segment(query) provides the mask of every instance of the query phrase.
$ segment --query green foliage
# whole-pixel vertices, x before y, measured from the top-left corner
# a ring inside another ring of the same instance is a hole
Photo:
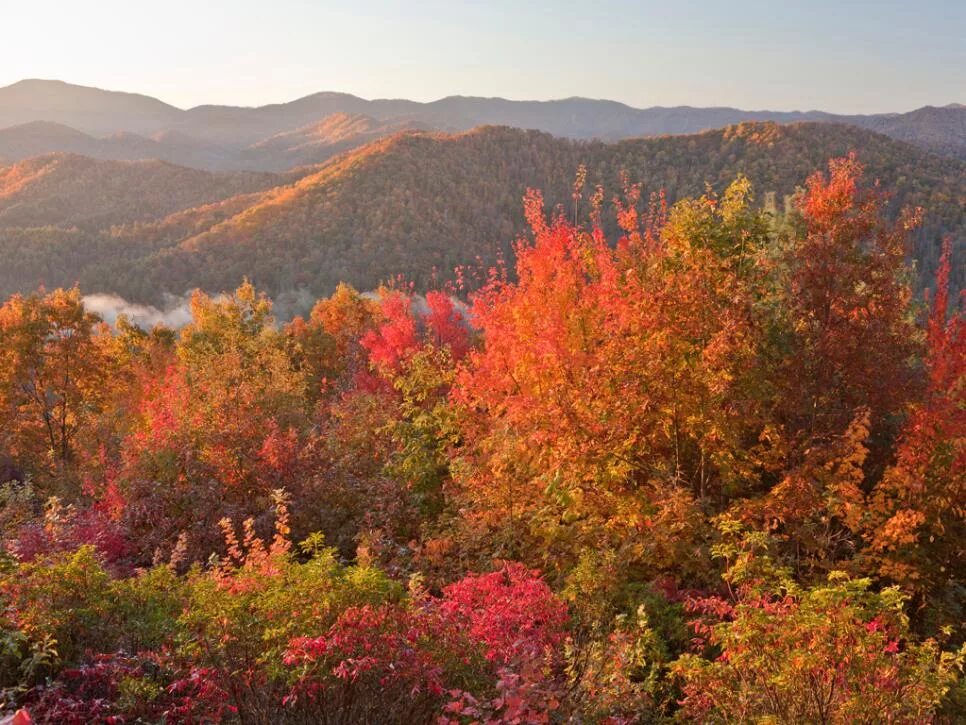
[[[669,668],[672,661],[687,649],[690,637],[685,625],[683,606],[668,600],[655,584],[642,584],[634,573],[618,566],[618,556],[612,551],[599,552],[586,551],[570,575],[564,593],[570,603],[575,620],[573,638],[567,645],[568,673],[574,701],[581,716],[595,722],[621,717],[638,722],[661,722],[674,711],[680,694],[669,677]]]
[[[961,675],[966,647],[957,652],[944,652],[933,638],[918,642],[911,635],[904,607],[906,599],[896,587],[873,591],[869,579],[852,579],[840,572],[831,572],[826,583],[803,589],[759,550],[766,541],[754,531],[718,548],[717,553],[729,562],[725,577],[737,599],[733,602],[704,600],[695,609],[718,623],[698,628],[712,647],[711,659],[695,654],[684,654],[671,667],[681,679],[684,694],[682,715],[707,722],[759,721],[796,723],[817,722],[920,722],[930,719]],[[722,527],[729,536],[739,533],[730,521]]]
[[[388,430],[396,449],[387,464],[387,473],[404,482],[415,495],[417,505],[425,517],[431,518],[442,510],[442,487],[449,477],[449,454],[451,447],[458,442],[459,436],[455,410],[446,397],[455,379],[455,367],[447,349],[426,346],[407,359],[402,370],[392,381],[401,398],[398,417],[389,424]]]
[[[0,588],[8,608],[8,616],[27,644],[31,659],[25,667],[32,670],[37,669],[37,657],[43,652],[42,659],[47,660],[48,653],[56,665],[77,661],[86,649],[109,650],[116,632],[108,625],[107,614],[111,606],[110,585],[111,577],[99,563],[93,546],[84,546],[76,551],[40,559],[34,562],[19,564],[3,573]]]
[[[176,574],[172,566],[158,566],[136,572],[134,576],[112,580],[107,595],[110,601],[109,613],[106,617],[109,626],[115,634],[114,646],[101,648],[102,652],[117,649],[132,653],[160,649],[171,642],[177,631],[178,619],[182,614],[186,599],[185,583]]]

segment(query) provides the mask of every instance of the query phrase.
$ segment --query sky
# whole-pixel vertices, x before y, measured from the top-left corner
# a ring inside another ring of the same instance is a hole
[[[0,87],[25,78],[49,78],[109,89],[142,92],[183,108],[206,103],[249,105],[282,102],[323,90],[347,92],[367,98],[407,98],[426,101],[454,94],[542,100],[575,96],[614,99],[634,106],[725,105],[751,110],[823,110],[842,113],[905,111],[929,104],[966,103],[966,0],[811,0],[702,0],[593,0],[385,1],[353,0],[0,0]]]

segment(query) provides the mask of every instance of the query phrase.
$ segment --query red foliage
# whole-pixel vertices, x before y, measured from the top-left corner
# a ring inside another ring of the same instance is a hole
[[[502,569],[488,574],[471,575],[445,588],[441,609],[446,615],[455,618],[472,638],[485,646],[487,659],[500,664],[508,664],[539,657],[559,646],[566,637],[568,620],[567,605],[556,596],[537,571],[528,569],[519,563],[506,563]]]
[[[204,402],[210,391],[181,366],[171,365],[161,379],[147,384],[138,408],[138,425],[121,443],[121,462],[115,478],[105,488],[103,501],[134,534],[143,557],[151,556],[158,546],[166,550],[182,531],[198,531],[191,543],[195,555],[208,556],[217,537],[215,523],[226,515],[239,517],[259,515],[266,509],[271,490],[292,485],[301,455],[298,429],[278,423],[281,416],[258,400],[259,391],[241,387],[211,394],[217,404],[209,405]]]
[[[903,273],[907,232],[919,223],[919,209],[908,212],[895,224],[885,222],[886,195],[877,188],[860,188],[863,168],[854,153],[830,162],[828,176],[818,171],[808,179],[806,192],[798,202],[806,231],[787,254],[790,271],[787,305],[798,342],[784,373],[786,408],[792,407],[790,419],[798,426],[809,426],[812,437],[843,432],[860,406],[869,408],[875,425],[900,411],[916,391],[915,375],[909,361],[918,351],[914,326],[909,319],[911,292]]]
[[[408,353],[418,345],[416,322],[411,310],[411,299],[399,291],[391,291],[382,298],[381,307],[385,322],[376,330],[370,330],[363,336],[361,343],[368,352],[371,363],[379,370],[391,373],[398,372],[400,365]]]
[[[932,600],[931,604],[941,608],[945,599],[943,593],[957,587],[954,572],[961,571],[964,564],[961,542],[966,533],[966,520],[961,505],[966,496],[966,422],[966,327],[961,310],[955,310],[947,321],[948,293],[951,244],[946,240],[937,279],[937,290],[927,328],[927,354],[925,359],[928,382],[924,400],[913,409],[906,423],[896,451],[896,464],[888,469],[873,494],[868,529],[870,544],[867,552],[881,575],[904,586],[910,592]]]
[[[966,302],[966,290],[962,291],[960,303],[947,321],[949,302],[949,282],[952,252],[952,241],[948,238],[944,240],[942,253],[936,279],[936,291],[927,328],[927,366],[930,382],[929,394],[933,397],[952,390],[954,385],[966,375],[966,321],[962,312],[963,302]]]
[[[431,342],[439,347],[448,346],[454,360],[458,361],[462,359],[469,350],[470,346],[469,332],[466,324],[450,296],[440,291],[431,291],[426,294],[426,300],[428,311],[426,322]]]
[[[448,713],[468,715],[471,711],[502,713],[503,721],[540,722],[536,715],[556,707],[556,677],[561,666],[559,649],[566,636],[568,620],[566,604],[555,596],[539,573],[509,562],[501,570],[478,576],[471,575],[445,589],[441,599],[426,596],[409,607],[391,604],[347,609],[324,636],[292,640],[284,664],[300,669],[302,674],[286,700],[290,705],[306,698],[320,702],[343,701],[345,687],[367,687],[413,699],[426,697],[441,706],[443,694],[449,693]],[[464,682],[475,674],[495,684],[499,697],[481,700],[465,688]]]
[[[284,659],[285,665],[299,667],[327,661],[328,672],[313,672],[313,677],[304,676],[289,697],[289,702],[305,695],[314,700],[325,693],[327,675],[347,683],[354,683],[361,678],[373,678],[383,690],[414,696],[424,692],[438,698],[443,692],[443,670],[433,651],[434,646],[445,646],[446,640],[452,640],[456,632],[447,630],[444,620],[396,605],[385,605],[375,608],[368,606],[347,609],[325,636],[314,638],[300,638],[292,641]]]
[[[28,562],[56,552],[72,552],[84,545],[91,545],[96,549],[106,563],[117,572],[129,572],[128,558],[133,554],[134,549],[124,528],[99,507],[95,507],[78,510],[70,507],[50,512],[44,521],[31,523],[20,529],[11,547],[12,551],[21,561]]]
[[[428,292],[425,299],[426,307],[424,314],[415,306],[413,298],[398,290],[383,292],[380,305],[384,321],[377,329],[366,332],[361,339],[361,344],[368,354],[370,364],[381,377],[388,379],[399,373],[405,360],[421,345],[428,344],[438,347],[448,347],[454,360],[461,360],[471,347],[469,328],[450,296],[440,291]],[[371,391],[380,384],[367,375],[357,376],[357,386]]]
[[[496,697],[483,698],[466,691],[450,691],[451,700],[446,706],[440,723],[458,723],[460,718],[471,718],[480,722],[521,723],[547,723],[563,695],[562,682],[558,678],[562,668],[562,645],[567,635],[568,616],[566,604],[556,596],[538,573],[518,563],[507,563],[500,570],[487,574],[469,576],[445,588],[440,609],[484,648],[485,656],[497,669]]]
[[[119,653],[98,655],[88,664],[64,670],[52,685],[31,690],[25,699],[34,722],[57,723],[61,725],[86,725],[94,722],[115,725],[134,722],[159,721],[173,723],[220,722],[229,711],[221,692],[212,691],[205,673],[193,672],[169,685],[166,680],[170,676],[165,659],[148,653],[135,657]],[[154,697],[143,696],[147,692],[154,692]],[[133,692],[140,692],[142,696],[132,697]]]
[[[202,722],[207,723],[218,723],[227,717],[237,715],[237,708],[230,704],[229,693],[220,686],[224,673],[220,673],[211,668],[193,667],[185,674],[166,687],[166,694],[174,700],[165,713],[168,721],[190,723]]]

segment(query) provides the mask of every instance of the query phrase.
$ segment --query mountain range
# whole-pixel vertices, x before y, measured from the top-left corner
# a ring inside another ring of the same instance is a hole
[[[339,154],[402,130],[434,130],[454,134],[487,124],[544,131],[560,138],[607,141],[654,136],[691,134],[748,121],[842,123],[878,132],[938,154],[966,160],[966,106],[955,104],[939,107],[929,106],[906,113],[839,115],[818,111],[748,111],[732,108],[654,107],[640,110],[614,101],[573,98],[551,101],[513,101],[499,98],[449,97],[426,103],[400,99],[367,100],[349,94],[321,92],[286,103],[254,107],[205,105],[183,110],[146,95],[109,91],[48,80],[25,80],[0,89],[0,159],[9,163],[45,153],[69,152],[106,160],[160,160],[206,170],[281,171],[303,165],[321,163]]]
[[[155,161],[113,161],[61,153],[24,160],[0,170],[0,294],[79,283],[85,291],[119,294],[134,302],[155,304],[196,287],[214,291],[233,288],[244,276],[275,296],[301,291],[311,296],[327,294],[342,280],[367,290],[399,273],[425,290],[460,265],[486,266],[512,253],[511,242],[525,229],[521,199],[528,188],[541,188],[549,205],[572,206],[571,186],[577,167],[585,165],[590,186],[602,185],[612,197],[627,179],[644,184],[645,195],[663,190],[670,201],[704,193],[708,184],[719,192],[740,173],[752,180],[759,202],[779,209],[809,174],[826,166],[829,158],[855,151],[867,168],[868,183],[877,181],[892,192],[892,213],[907,205],[924,207],[926,219],[911,241],[920,285],[926,285],[935,268],[942,237],[951,234],[959,261],[966,248],[966,161],[930,152],[876,132],[845,124],[748,122],[696,134],[606,142],[560,138],[544,132],[491,126],[455,133],[389,129],[378,120],[346,115],[269,137],[249,151],[276,149],[297,159],[321,155],[320,147],[343,145],[340,153],[324,161],[279,172],[212,172]],[[961,289],[966,268],[957,264],[952,285]],[[368,142],[351,149],[351,139],[362,135]]]

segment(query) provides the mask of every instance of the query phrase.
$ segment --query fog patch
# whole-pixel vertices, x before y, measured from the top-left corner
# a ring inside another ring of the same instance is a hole
[[[304,316],[309,313],[317,301],[317,297],[306,288],[302,287],[292,290],[284,291],[272,298],[273,308],[273,315],[281,322],[289,321],[298,315]]]
[[[94,294],[83,296],[82,301],[86,309],[98,315],[111,325],[115,324],[119,316],[124,314],[131,322],[144,329],[151,329],[159,324],[173,329],[181,328],[191,321],[190,296],[165,295],[162,307],[132,303],[117,295],[109,294]]]
[[[134,303],[114,294],[92,294],[83,296],[82,301],[85,309],[100,316],[104,321],[114,326],[119,316],[124,315],[130,321],[146,331],[159,325],[178,330],[192,321],[190,305],[191,292],[181,296],[164,293],[162,306]],[[289,321],[297,315],[307,315],[318,299],[305,288],[281,292],[273,300],[273,315],[280,324]],[[418,318],[424,318],[430,311],[424,295],[410,294],[411,311]],[[470,324],[472,315],[466,303],[453,296],[449,296],[455,312],[465,324]],[[378,301],[382,297],[375,290],[360,293],[363,298]],[[215,300],[225,299],[226,294],[210,295]]]

